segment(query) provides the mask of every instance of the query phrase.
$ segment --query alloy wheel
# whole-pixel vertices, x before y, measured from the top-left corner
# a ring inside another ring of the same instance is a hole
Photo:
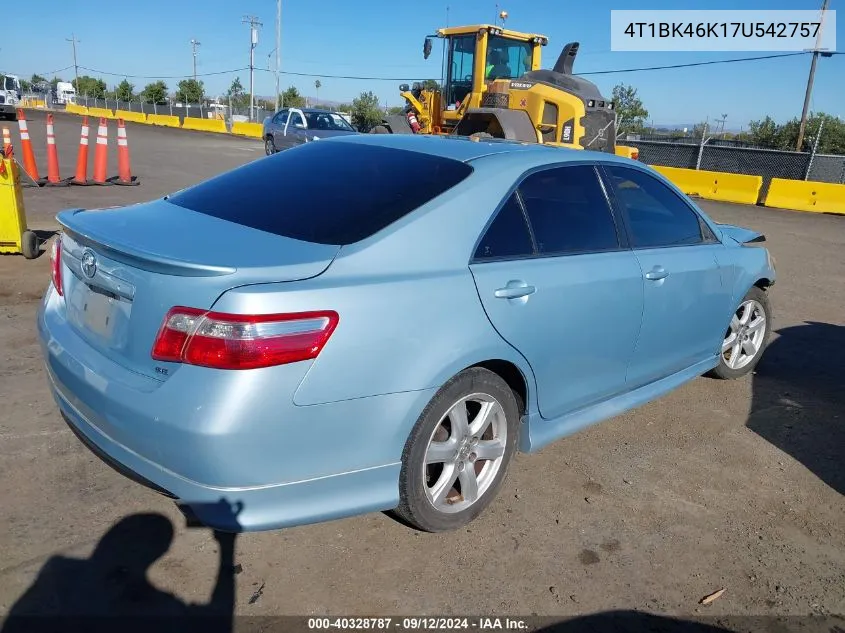
[[[441,419],[432,434],[426,451],[423,469],[426,496],[436,510],[446,513],[453,513],[465,510],[479,500],[493,483],[503,463],[507,440],[507,422],[504,409],[498,401],[490,395],[477,393],[466,396],[453,405]]]
[[[751,363],[758,354],[765,339],[767,324],[765,311],[761,303],[753,299],[742,302],[731,321],[722,345],[722,356],[727,366],[731,369],[740,369]]]

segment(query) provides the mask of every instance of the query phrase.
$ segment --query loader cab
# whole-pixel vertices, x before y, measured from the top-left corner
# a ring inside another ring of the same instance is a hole
[[[513,79],[521,76],[526,72],[539,69],[541,62],[541,48],[549,42],[544,36],[517,32],[491,25],[468,26],[439,29],[434,37],[442,38],[445,46],[443,76],[445,80],[442,90],[441,104],[442,112],[440,116],[444,128],[454,127],[467,109],[480,107],[483,92],[487,90],[489,83],[497,79]],[[431,52],[430,38],[425,38],[424,51]]]

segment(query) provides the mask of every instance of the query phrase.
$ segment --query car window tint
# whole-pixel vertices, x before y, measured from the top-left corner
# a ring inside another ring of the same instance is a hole
[[[525,256],[533,254],[533,246],[528,226],[521,207],[514,193],[508,199],[498,212],[495,218],[486,231],[476,250],[475,259],[490,259]]]
[[[361,144],[326,141],[305,144],[251,162],[167,197],[171,203],[201,213],[267,232],[300,240],[323,244],[344,245],[365,239],[455,186],[472,172],[472,167],[462,162],[418,152]]]
[[[285,124],[287,119],[288,111],[282,111],[275,116],[273,120],[274,122],[275,123],[283,125]]]
[[[520,184],[519,188],[537,244],[538,252],[542,254],[570,254],[610,250],[618,248],[618,238],[612,213],[593,166],[584,165],[556,168],[537,172],[529,176]]]
[[[702,230],[698,215],[674,192],[654,177],[640,170],[608,165],[606,169],[611,178],[616,198],[627,218],[631,234],[633,248],[648,248],[697,244],[702,243]]]
[[[305,125],[301,115],[297,111],[291,114],[289,125],[293,126],[298,125]]]

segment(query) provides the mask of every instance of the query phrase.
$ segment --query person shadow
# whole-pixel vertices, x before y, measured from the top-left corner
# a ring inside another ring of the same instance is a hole
[[[746,426],[776,447],[798,461],[839,494],[845,494],[845,469],[842,462],[845,457],[845,386],[842,381],[845,376],[845,326],[812,321],[778,330],[778,338],[771,341],[756,369],[752,382],[752,404]]]
[[[169,518],[157,513],[139,513],[122,518],[103,535],[88,559],[78,559],[55,555],[44,564],[34,582],[10,609],[0,629],[0,633],[97,633],[101,631],[164,633],[200,630],[206,633],[227,633],[232,631],[235,602],[235,572],[234,557],[236,532],[213,531],[219,554],[218,573],[210,601],[206,604],[187,604],[174,594],[154,586],[148,579],[147,572],[156,561],[167,553],[174,538],[174,528]],[[222,500],[214,505],[218,513],[221,506],[235,518],[240,510]],[[189,528],[201,527],[190,514],[186,514]]]

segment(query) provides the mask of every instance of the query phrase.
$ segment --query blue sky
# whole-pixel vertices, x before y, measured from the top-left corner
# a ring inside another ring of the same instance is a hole
[[[138,91],[155,77],[192,74],[191,38],[199,39],[198,74],[248,67],[249,27],[240,22],[245,14],[257,15],[264,24],[255,56],[256,68],[267,68],[268,55],[275,46],[275,0],[196,0],[76,1],[27,0],[4,12],[4,36],[0,45],[0,70],[24,76],[60,69],[72,64],[71,44],[64,40],[74,33],[78,39],[78,64],[110,73],[151,76],[131,80]],[[423,37],[445,23],[448,3],[450,25],[492,22],[497,3],[485,0],[445,0],[417,3],[392,0],[282,0],[282,71],[396,78],[386,81],[321,78],[320,98],[348,101],[363,90],[373,90],[384,104],[399,105],[398,80],[440,76],[440,52],[437,46],[428,61],[422,58]],[[655,124],[695,122],[728,113],[726,127],[733,130],[767,114],[781,121],[800,116],[811,56],[805,55],[789,58],[682,69],[603,75],[592,78],[607,96],[618,81],[636,86]],[[667,0],[563,3],[558,0],[501,0],[498,5],[509,12],[508,28],[546,34],[550,41],[544,52],[543,67],[551,67],[564,44],[575,39],[581,43],[575,73],[761,55],[766,53],[651,53],[610,52],[610,9],[759,9],[763,21],[766,9],[819,9],[821,0]],[[811,108],[845,118],[845,54],[819,60]],[[281,76],[281,88],[295,84],[303,94],[315,96],[314,77]],[[202,77],[209,94],[225,93],[235,74]],[[256,94],[273,95],[273,73],[255,71]],[[830,7],[845,17],[845,0],[831,0]],[[110,87],[124,77],[102,74]],[[241,82],[248,89],[248,71],[239,71]],[[165,79],[172,91],[179,79]],[[59,73],[66,79],[72,78],[72,70]]]

